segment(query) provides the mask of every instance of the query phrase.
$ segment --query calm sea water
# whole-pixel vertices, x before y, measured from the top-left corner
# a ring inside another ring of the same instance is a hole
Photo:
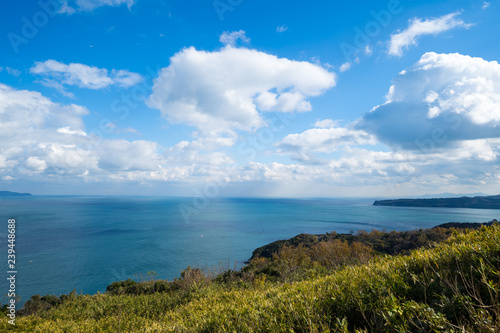
[[[457,209],[447,208],[408,208],[372,206],[373,200],[348,200],[326,199],[303,200],[285,199],[215,199],[197,215],[193,215],[191,221],[185,221],[179,209],[180,204],[191,204],[193,200],[188,198],[35,196],[31,197],[2,197],[0,203],[0,218],[3,222],[0,231],[0,253],[4,253],[4,278],[0,279],[0,301],[4,304],[7,299],[7,219],[16,218],[17,292],[23,304],[33,294],[61,294],[71,292],[74,288],[78,292],[89,293],[104,292],[110,283],[144,275],[149,271],[157,272],[159,278],[172,279],[179,276],[181,271],[188,266],[216,266],[221,263],[241,263],[249,258],[254,249],[273,241],[292,237],[300,233],[324,233],[330,231],[345,233],[362,229],[410,230],[417,228],[425,228],[448,222],[485,222],[498,217],[498,210]]]

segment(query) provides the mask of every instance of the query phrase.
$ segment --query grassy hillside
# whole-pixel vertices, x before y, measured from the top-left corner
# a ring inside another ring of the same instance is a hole
[[[26,332],[500,332],[500,226],[496,224],[470,232],[458,233],[436,245],[411,251],[409,255],[377,255],[371,247],[358,242],[349,243],[338,239],[310,246],[284,247],[270,258],[256,258],[242,271],[227,270],[216,276],[207,276],[202,270],[188,268],[179,279],[172,281],[156,281],[153,276],[147,282],[121,281],[110,286],[105,294],[91,295],[70,295],[60,298],[33,299],[27,303],[25,315],[18,318],[16,330]],[[15,330],[3,320],[0,325],[0,331]]]

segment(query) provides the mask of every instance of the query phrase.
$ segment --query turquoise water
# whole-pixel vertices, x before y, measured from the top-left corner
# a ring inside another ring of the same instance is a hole
[[[235,261],[241,263],[249,258],[254,249],[273,241],[291,237],[301,233],[324,233],[330,231],[345,233],[362,229],[406,230],[431,227],[445,222],[485,222],[498,217],[498,210],[455,209],[449,208],[412,208],[371,206],[372,200],[365,199],[355,200],[321,199],[307,200],[281,199],[214,199],[187,222],[179,210],[179,204],[191,205],[193,201],[186,198],[122,197],[34,196],[30,197],[2,197],[0,203],[0,219],[4,221],[0,230],[0,253],[4,253],[4,274],[7,278],[7,219],[16,218],[17,291],[23,304],[33,294],[55,294],[70,293],[74,288],[78,292],[89,293],[104,292],[110,283],[147,274],[148,270],[157,272],[159,278],[172,279],[179,276],[181,271],[188,266],[216,266],[222,262],[233,266]],[[4,305],[8,288],[6,278],[2,278],[0,284],[0,300]]]

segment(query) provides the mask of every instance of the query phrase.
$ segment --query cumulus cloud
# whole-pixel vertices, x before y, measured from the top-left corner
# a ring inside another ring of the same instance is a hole
[[[145,141],[107,140],[86,132],[82,117],[90,113],[86,108],[74,104],[64,105],[53,102],[39,93],[25,90],[17,90],[0,83],[0,176],[4,179],[26,179],[49,180],[55,177],[80,177],[101,181],[121,179],[135,179],[140,173],[146,180],[167,177],[167,170],[161,169],[161,164],[165,163],[165,159],[160,153],[162,149],[154,142]]]
[[[386,103],[376,107],[361,119],[344,128],[339,126],[338,121],[327,119],[316,122],[313,128],[297,134],[290,134],[277,144],[277,153],[290,155],[291,159],[301,163],[288,165],[266,164],[255,165],[247,174],[258,179],[280,180],[287,183],[301,181],[307,182],[317,188],[323,184],[329,184],[332,188],[340,186],[346,190],[362,188],[385,195],[391,191],[395,193],[431,193],[437,191],[461,192],[478,191],[486,185],[498,184],[500,180],[500,131],[500,66],[497,62],[456,54],[425,53],[416,64],[400,73],[389,90]]]
[[[455,12],[436,18],[423,20],[419,18],[415,18],[409,21],[409,26],[405,30],[394,33],[391,36],[388,49],[388,54],[400,57],[403,55],[404,50],[408,49],[410,46],[417,45],[417,41],[420,36],[429,35],[436,35],[458,27],[462,27],[467,28],[471,26],[458,17],[462,12]]]
[[[456,54],[425,53],[416,64],[400,73],[389,90],[386,103],[376,107],[361,119],[342,128],[336,120],[328,119],[317,121],[312,128],[301,133],[286,135],[276,146],[276,153],[290,155],[291,159],[301,163],[288,165],[258,164],[242,173],[260,179],[288,182],[301,180],[319,185],[326,184],[355,188],[370,188],[371,192],[383,189],[416,193],[430,193],[436,190],[454,192],[479,191],[481,186],[498,184],[500,180],[500,131],[500,66],[497,62]]]
[[[90,113],[86,108],[73,104],[68,105],[55,103],[38,92],[15,89],[0,83],[0,180],[26,180],[32,183],[58,181],[72,182],[111,183],[141,182],[146,183],[161,181],[178,181],[209,180],[213,178],[232,180],[239,178],[228,174],[227,166],[235,161],[224,153],[211,150],[232,146],[237,136],[225,135],[203,136],[197,137],[192,142],[182,141],[170,148],[164,148],[156,142],[144,140],[129,141],[121,139],[110,139],[100,137],[85,129],[83,117]]]
[[[226,47],[219,51],[210,52],[199,51],[192,47],[180,51],[171,58],[171,64],[160,71],[159,76],[154,82],[153,91],[147,102],[150,107],[160,110],[163,116],[173,123],[184,123],[195,127],[205,133],[224,133],[240,130],[250,131],[267,125],[258,111],[276,111],[280,112],[311,111],[311,106],[308,98],[320,95],[336,84],[336,76],[321,67],[307,62],[294,61],[250,49]]]
[[[306,163],[323,163],[316,158],[314,154],[319,153],[324,153],[328,154],[337,151],[346,146],[353,146],[369,144],[372,145],[376,143],[375,137],[361,130],[337,127],[335,122],[329,119],[325,120],[319,121],[315,124],[318,128],[310,129],[298,134],[289,134],[278,143],[276,145],[278,154],[290,154],[293,159]]]
[[[16,90],[4,84],[0,84],[0,112],[2,119],[0,123],[0,135],[7,137],[18,136],[22,139],[23,132],[28,130],[57,129],[63,127],[68,127],[75,130],[82,129],[83,125],[81,117],[89,113],[86,108],[73,104],[62,106],[52,102],[39,93],[25,90]]]
[[[53,143],[62,148],[77,144],[74,140],[75,136],[69,133],[83,133],[83,122],[81,117],[88,114],[88,110],[83,107],[72,104],[63,106],[52,102],[38,93],[24,90],[18,91],[0,83],[0,154],[5,162],[4,167],[10,174],[28,172],[40,172],[53,167],[64,167],[64,162],[60,166],[52,165],[44,157]],[[13,170],[14,166],[18,169]]]
[[[273,190],[290,185],[284,192],[275,192],[281,194],[302,196],[323,194],[332,195],[338,191],[340,197],[348,194],[357,196],[364,195],[407,195],[407,193],[422,194],[438,191],[464,192],[468,190],[473,192],[478,191],[486,185],[498,184],[500,179],[497,154],[493,152],[492,156],[482,155],[485,147],[472,143],[458,154],[453,151],[442,153],[430,153],[424,155],[409,151],[379,151],[373,148],[367,149],[357,146],[346,146],[332,158],[321,163],[310,163],[302,161],[290,164],[252,162],[231,174],[233,181],[252,181],[273,182]],[[480,142],[490,148],[492,143]],[[292,194],[291,188],[296,189]]]
[[[203,135],[199,132],[192,142],[182,141],[167,149],[155,142],[143,140],[132,141],[100,138],[85,128],[82,120],[89,112],[86,108],[72,104],[57,104],[35,91],[19,90],[0,84],[0,180],[5,181],[27,181],[31,183],[62,181],[75,184],[89,183],[116,184],[144,183],[150,185],[156,182],[174,181],[186,185],[213,181],[222,188],[239,183],[257,184],[259,188],[269,189],[266,195],[332,195],[333,188],[343,194],[362,195],[358,190],[367,189],[371,195],[375,193],[387,195],[392,188],[424,193],[440,188],[463,190],[464,186],[475,191],[483,184],[497,184],[500,180],[498,169],[500,138],[486,138],[462,141],[461,149],[425,152],[408,150],[376,151],[380,146],[365,147],[377,143],[371,135],[350,125],[344,128],[340,127],[338,121],[327,119],[317,121],[313,128],[301,133],[288,135],[278,143],[277,148],[297,161],[289,164],[275,162],[265,163],[254,161],[239,163],[226,153],[218,150],[233,146],[238,137],[235,133]],[[399,91],[396,86],[391,96],[395,101]],[[324,160],[318,160],[315,155],[323,154]],[[427,101],[436,100],[434,95]]]
[[[149,171],[158,169],[158,166],[161,162],[161,157],[157,152],[159,147],[157,143],[155,142],[140,140],[131,142],[124,140],[106,140],[99,145],[96,149],[101,152],[98,164],[99,168],[109,171],[137,171]]]
[[[337,119],[322,119],[315,122],[312,128],[299,133],[285,135],[274,147],[274,153],[291,157],[290,163],[264,162],[257,160],[241,163],[242,157],[231,153],[241,134],[237,130],[250,131],[266,125],[265,111],[292,112],[311,110],[307,100],[335,85],[335,75],[316,65],[283,59],[250,49],[227,47],[215,52],[203,52],[192,48],[186,49],[173,56],[170,65],[160,71],[147,104],[157,107],[170,122],[188,124],[196,128],[192,141],[181,141],[171,147],[163,147],[156,142],[141,140],[133,141],[99,138],[84,126],[83,119],[89,112],[86,108],[73,104],[57,104],[37,92],[19,90],[0,84],[0,177],[3,181],[24,180],[46,182],[58,177],[87,182],[138,182],[175,181],[184,184],[214,180],[218,182],[270,184],[276,196],[302,193],[331,195],[333,187],[343,194],[365,195],[358,190],[366,188],[369,194],[389,194],[388,189],[395,188],[402,191],[424,193],[440,189],[475,192],[478,186],[499,183],[500,139],[500,66],[497,62],[456,54],[425,53],[416,64],[398,74],[388,92],[386,103],[379,105],[357,122],[342,126]],[[326,192],[317,192],[320,187]]]
[[[220,35],[219,40],[222,44],[231,46],[235,46],[237,44],[238,40],[240,40],[245,43],[249,43],[251,41],[250,40],[246,35],[245,31],[241,30],[237,31],[230,32],[226,31],[224,32]]]
[[[43,77],[42,83],[50,87],[52,87],[64,93],[65,91],[65,86],[77,86],[81,88],[94,89],[100,89],[115,85],[123,87],[130,87],[142,81],[142,76],[136,73],[133,73],[126,70],[114,70],[109,71],[105,69],[78,63],[65,64],[54,60],[48,60],[44,62],[36,62],[34,66],[30,69],[30,73],[39,75]]]
[[[423,55],[415,65],[400,73],[389,90],[386,103],[376,107],[359,122],[358,127],[375,135],[380,140],[391,146],[405,149],[423,151],[443,148],[462,147],[463,141],[500,138],[498,127],[500,123],[500,65],[496,62],[458,54],[438,54],[430,52]]]

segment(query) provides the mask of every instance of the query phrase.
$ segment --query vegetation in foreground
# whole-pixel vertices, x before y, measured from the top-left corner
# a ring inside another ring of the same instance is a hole
[[[216,275],[197,268],[187,268],[180,278],[173,281],[157,280],[152,273],[149,280],[140,283],[130,280],[117,282],[109,286],[107,293],[94,295],[34,296],[26,305],[14,328],[5,320],[0,323],[0,331],[15,330],[25,332],[500,332],[500,227],[499,223],[473,231],[438,230],[438,234],[454,233],[451,237],[437,244],[429,244],[417,250],[405,251],[410,254],[385,255],[360,240],[332,239],[305,245],[299,241],[296,246],[285,244],[269,257],[254,258],[242,271],[226,270]],[[363,234],[366,239],[376,239],[373,232]]]

